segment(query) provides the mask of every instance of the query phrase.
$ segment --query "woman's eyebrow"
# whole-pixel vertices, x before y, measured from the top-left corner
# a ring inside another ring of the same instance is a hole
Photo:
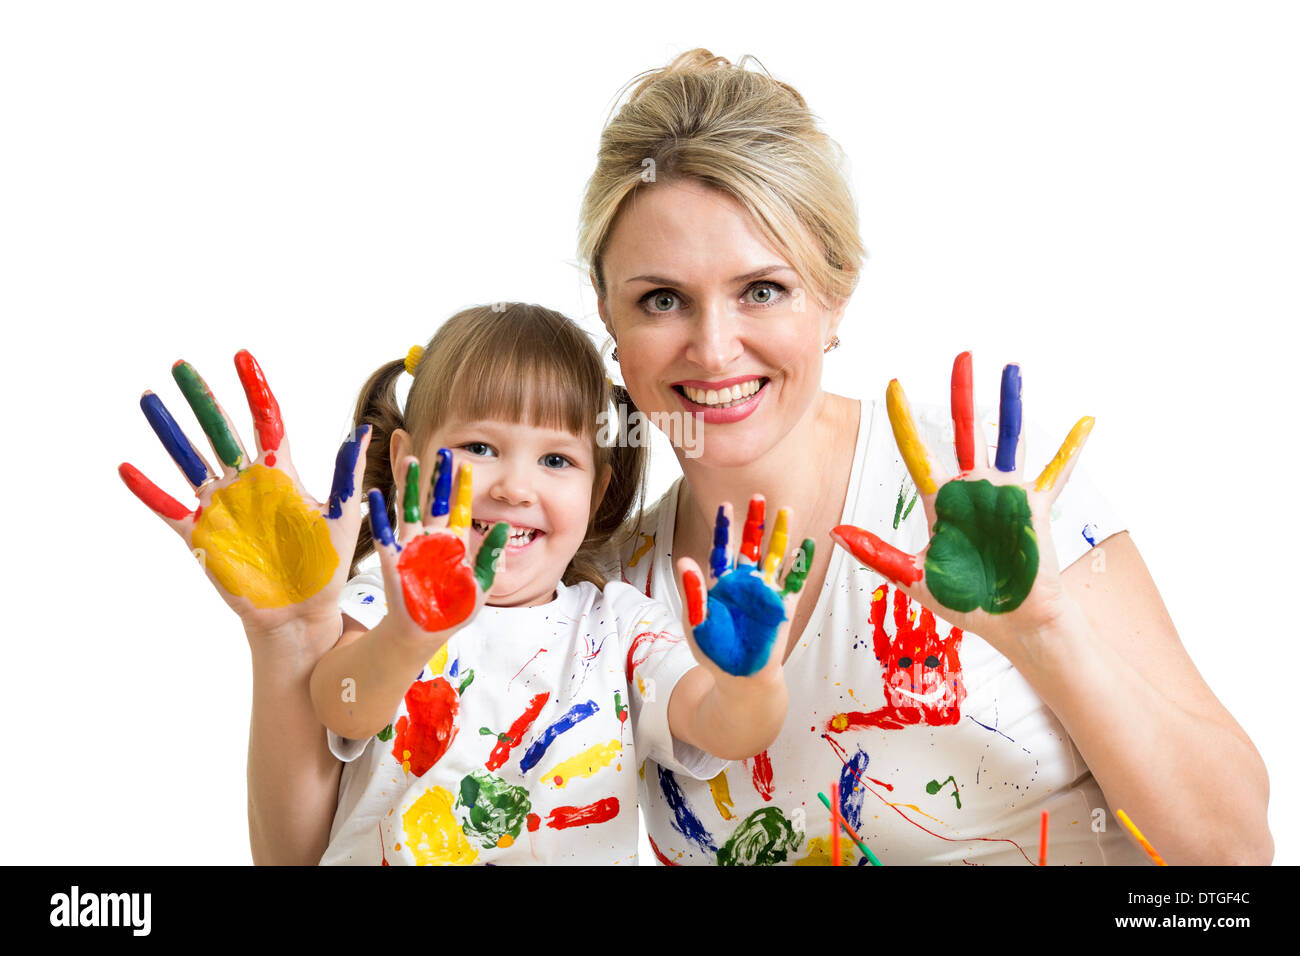
[[[774,264],[761,267],[745,274],[733,277],[728,281],[735,283],[745,282],[773,272],[794,272],[789,266],[782,264]],[[653,275],[640,275],[625,280],[625,284],[640,281],[651,282],[657,284],[674,286],[679,284],[676,280],[669,278]]]

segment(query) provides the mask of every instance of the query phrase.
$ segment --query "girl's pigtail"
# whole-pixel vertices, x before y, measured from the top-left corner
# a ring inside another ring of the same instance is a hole
[[[354,415],[354,427],[369,423],[372,431],[367,454],[362,486],[364,492],[376,487],[384,494],[390,525],[396,527],[395,500],[396,496],[390,452],[390,438],[394,431],[405,426],[404,415],[396,400],[396,382],[405,369],[405,360],[398,359],[381,366],[364,385],[358,399]],[[374,552],[375,547],[369,521],[363,519],[359,531],[357,544],[349,576],[355,576],[360,562]]]
[[[630,445],[626,425],[639,414],[629,394],[623,386],[613,385],[612,390],[614,422],[618,422],[617,435],[611,430],[612,443],[608,449],[607,463],[611,469],[611,477],[603,498],[596,510],[583,543],[568,566],[563,581],[567,586],[586,580],[603,589],[605,582],[604,569],[618,567],[620,554],[630,542],[636,539],[641,525],[644,502],[644,487],[650,450],[645,443]]]

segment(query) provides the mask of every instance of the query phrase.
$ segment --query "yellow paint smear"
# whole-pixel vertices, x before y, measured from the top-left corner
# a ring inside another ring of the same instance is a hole
[[[735,816],[730,810],[735,806],[729,791],[725,770],[719,772],[716,776],[708,781],[711,793],[716,807],[724,820],[731,820]]]
[[[892,807],[903,807],[914,810],[922,815],[942,824],[946,825],[945,821],[931,815],[920,810],[919,807],[913,804],[893,803],[887,804]]]
[[[808,847],[809,853],[804,857],[794,861],[794,866],[830,866],[832,862],[829,838],[814,837],[809,840]],[[854,846],[847,836],[842,836],[840,842],[840,865],[852,867],[855,863],[855,850]]]
[[[923,494],[934,494],[938,489],[931,475],[929,456],[916,428],[902,388],[897,380],[892,380],[887,389],[887,410],[897,445],[918,490]]]
[[[622,751],[621,740],[613,739],[605,743],[594,745],[582,753],[555,766],[541,776],[544,781],[563,789],[573,778],[590,777],[613,761]]]
[[[232,595],[246,598],[259,609],[288,607],[312,597],[330,582],[339,563],[326,520],[306,502],[285,472],[256,464],[246,469],[232,485],[215,492],[209,505],[202,510],[192,536],[192,546],[203,551],[206,570]]]
[[[635,567],[638,562],[647,552],[653,548],[655,540],[655,535],[642,532],[641,536],[644,540],[631,557],[628,562],[628,567]]]
[[[1094,417],[1086,416],[1078,421],[1071,430],[1053,458],[1043,469],[1035,483],[1035,490],[1041,492],[1052,488],[1071,461],[1077,454],[1089,435],[1095,422]]]
[[[441,677],[447,665],[448,655],[448,646],[445,642],[428,662],[428,667],[432,675]]]
[[[465,837],[452,809],[454,796],[444,788],[435,786],[426,790],[403,814],[402,821],[408,847],[414,855],[417,865],[470,865],[477,859],[478,854]]]
[[[782,508],[778,512],[773,532],[769,544],[769,549],[764,566],[763,575],[765,582],[771,584],[774,576],[779,568],[788,543],[788,509]]]

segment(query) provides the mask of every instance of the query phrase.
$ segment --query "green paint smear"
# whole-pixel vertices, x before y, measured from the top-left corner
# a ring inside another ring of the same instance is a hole
[[[375,736],[382,742],[388,742],[393,738],[394,734],[393,724],[389,724]]]
[[[419,498],[419,464],[413,461],[408,468],[406,477],[405,492],[403,497],[404,521],[409,524],[415,524],[421,521]]]
[[[474,672],[471,668],[467,673],[460,685],[458,689],[458,695],[462,694],[474,680]]]
[[[810,538],[805,538],[796,554],[791,568],[787,574],[781,594],[783,598],[788,594],[799,593],[811,568],[815,551],[815,542]]]
[[[951,776],[941,783],[935,779],[926,784],[926,790],[928,794],[935,795],[939,793],[940,789],[949,782],[953,782],[954,790],[953,796],[956,802],[956,809],[961,809],[961,802],[959,792],[959,788],[953,776]]]
[[[244,461],[240,446],[230,431],[218,405],[201,377],[188,363],[182,362],[173,367],[173,376],[201,426],[223,463],[232,468],[237,468]]]
[[[963,613],[980,608],[994,614],[1009,612],[1019,607],[1031,589],[1039,566],[1038,544],[1025,489],[1011,485],[993,485],[988,480],[970,481],[952,480],[941,488],[935,501],[936,519],[925,567],[925,584],[943,607]]]
[[[508,538],[509,524],[502,522],[497,522],[485,537],[476,557],[474,574],[484,592],[489,591],[494,581],[496,560],[501,553]]]
[[[748,816],[733,832],[731,836],[719,850],[717,861],[719,866],[769,866],[786,861],[788,854],[796,850],[802,841],[802,834],[795,831],[780,809],[774,806],[759,809]]]
[[[898,529],[901,522],[909,516],[917,500],[918,493],[914,486],[911,499],[906,503],[906,510],[904,510],[905,499],[908,482],[905,478],[900,488],[892,525],[894,529]]]
[[[462,779],[456,807],[469,807],[469,818],[462,824],[463,833],[481,840],[485,848],[495,848],[502,836],[509,834],[512,839],[517,839],[531,809],[527,788],[512,786],[496,775],[482,770],[476,770]]]

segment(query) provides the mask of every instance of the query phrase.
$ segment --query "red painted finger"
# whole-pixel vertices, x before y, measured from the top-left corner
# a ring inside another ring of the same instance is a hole
[[[183,505],[158,487],[133,466],[128,463],[122,463],[119,467],[119,476],[135,496],[156,513],[165,518],[175,521],[181,521],[192,517],[192,513]]]
[[[761,494],[755,494],[750,500],[746,520],[744,525],[740,553],[742,558],[752,565],[757,565],[759,560],[759,553],[763,534],[765,513],[765,500]]]
[[[683,575],[683,580],[688,612],[688,619],[692,628],[699,626],[703,621],[705,617],[706,590],[701,575],[693,571],[686,571]]]
[[[274,453],[279,449],[284,437],[284,431],[280,408],[265,379],[263,372],[254,357],[245,349],[236,354],[234,362],[250,408],[254,423],[260,452],[267,454],[267,465],[274,467]]]
[[[900,550],[889,544],[870,532],[852,525],[838,525],[832,531],[831,538],[845,548],[864,565],[871,568],[899,585],[913,585],[923,577],[923,570],[916,565],[914,556]]]
[[[954,444],[959,468],[963,473],[973,470],[975,465],[974,412],[971,353],[967,351],[957,355],[953,366],[951,388],[951,407],[954,426]]]

